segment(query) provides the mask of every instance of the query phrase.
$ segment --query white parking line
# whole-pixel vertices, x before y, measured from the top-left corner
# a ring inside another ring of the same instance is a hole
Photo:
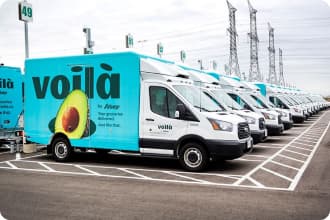
[[[162,173],[164,173],[175,176],[184,178],[192,180],[198,182],[205,184],[209,184],[212,182],[207,181],[194,178],[186,176],[171,172],[172,171],[162,171]]]
[[[273,143],[266,143],[273,146],[280,146],[282,147],[286,144],[281,144]]]
[[[320,138],[313,150],[309,157],[307,159],[306,163],[304,163],[302,167],[298,172],[298,173],[295,177],[293,181],[289,187],[290,190],[295,190],[295,189],[303,174],[309,164],[315,153],[320,144],[328,130],[330,125],[330,121]]]
[[[277,146],[273,146],[261,145],[257,144],[259,145],[254,146],[254,148],[268,148],[277,149],[281,149],[282,147]]]
[[[287,180],[291,182],[294,180],[281,174],[271,170],[264,167],[261,168],[261,169],[270,173],[274,175],[282,178]]]
[[[8,151],[4,152],[0,152],[0,155],[5,154],[10,154],[10,152]]]
[[[120,170],[124,172],[129,173],[142,178],[145,179],[153,179],[151,178],[146,176],[132,171],[125,168],[118,168],[118,170]]]
[[[300,140],[309,140],[316,141],[320,138],[316,138],[306,137],[304,136],[303,138],[302,136]]]
[[[55,170],[50,167],[46,165],[42,162],[38,162],[38,164],[46,169],[51,172],[55,172]]]
[[[14,169],[18,169],[18,167],[17,167],[8,161],[5,162],[5,163],[10,166],[10,167]]]
[[[85,171],[92,174],[99,176],[101,174],[99,173],[98,173],[89,169],[86,168],[79,165],[75,165],[75,167]]]
[[[311,151],[313,150],[305,148],[301,147],[296,147],[298,146],[291,145],[290,147],[303,150],[308,151],[312,152]]]
[[[265,186],[251,177],[246,178],[257,186],[262,188],[266,187]]]
[[[288,159],[296,161],[302,163],[306,162],[305,161],[294,158],[280,154],[276,155],[287,159]]]
[[[295,167],[281,163],[277,162],[273,160],[271,161],[270,162],[284,167],[296,170],[298,171],[299,169]]]
[[[320,121],[326,114],[323,114],[320,118],[311,125],[304,131],[287,144],[281,149],[270,157],[257,166],[249,172],[246,174],[240,179],[233,184],[235,186],[240,185],[243,181],[249,177],[250,177],[256,172],[261,169],[265,165],[269,162],[273,160],[275,157],[280,156],[284,157],[288,159],[290,158],[285,156],[280,155],[282,151],[288,147],[297,140],[301,137],[306,133],[310,131],[313,126],[314,125]],[[303,161],[297,160],[303,163],[305,162]],[[291,159],[293,159],[292,157]],[[294,160],[296,160],[295,158]]]
[[[284,150],[288,152],[289,152],[300,155],[306,157],[310,156],[309,155],[302,153],[294,151],[287,149]]]
[[[234,159],[237,160],[245,161],[258,162],[262,162],[263,160],[250,159],[240,158],[236,158],[238,159]]]
[[[308,144],[302,143],[298,141],[295,141],[294,143],[302,145],[309,146],[310,147],[314,145],[312,144]]]

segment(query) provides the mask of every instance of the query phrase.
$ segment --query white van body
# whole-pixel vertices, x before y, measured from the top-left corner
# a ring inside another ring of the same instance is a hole
[[[214,99],[227,111],[235,114],[245,119],[249,125],[253,142],[256,143],[263,141],[267,138],[267,130],[265,126],[265,120],[263,116],[249,110],[245,110],[232,99],[224,90],[220,85],[218,80],[211,76],[205,73],[194,70],[188,70],[189,73],[196,86],[202,87],[210,96]]]
[[[25,78],[26,87],[31,88],[32,92],[26,93],[25,126],[25,131],[29,141],[47,145],[47,152],[52,155],[56,161],[70,161],[74,149],[93,149],[97,152],[104,153],[114,150],[133,153],[143,156],[178,158],[182,166],[189,171],[199,171],[204,169],[212,158],[235,159],[252,150],[253,144],[248,125],[244,119],[236,115],[219,113],[219,108],[207,95],[199,95],[200,90],[195,86],[187,73],[172,62],[131,52],[118,52],[118,53],[83,55],[68,57],[59,57],[39,59],[27,59],[25,66],[26,71]]]

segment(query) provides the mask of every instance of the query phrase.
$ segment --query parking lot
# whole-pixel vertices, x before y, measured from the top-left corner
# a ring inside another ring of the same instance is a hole
[[[128,155],[118,152],[113,152],[109,155],[103,158],[97,158],[95,153],[91,152],[83,153],[77,153],[76,158],[72,163],[59,163],[55,162],[42,151],[32,155],[23,155],[22,159],[11,158],[16,155],[10,155],[6,152],[0,153],[0,158],[6,158],[1,160],[0,165],[0,169],[11,170],[15,170],[23,172],[33,172],[52,173],[70,175],[77,175],[99,177],[134,179],[155,182],[164,182],[216,186],[244,187],[273,190],[286,190],[293,191],[296,187],[319,145],[326,132],[329,127],[330,116],[330,112],[324,112],[311,118],[303,124],[296,124],[292,129],[285,131],[283,135],[279,136],[271,136],[263,143],[256,144],[252,152],[236,160],[214,163],[207,172],[199,173],[194,173],[182,171],[175,160],[143,158],[136,157],[135,155]]]

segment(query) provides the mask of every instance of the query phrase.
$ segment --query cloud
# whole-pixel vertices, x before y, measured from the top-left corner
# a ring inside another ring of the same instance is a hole
[[[330,6],[330,0],[323,0],[324,2],[328,4],[329,8]]]

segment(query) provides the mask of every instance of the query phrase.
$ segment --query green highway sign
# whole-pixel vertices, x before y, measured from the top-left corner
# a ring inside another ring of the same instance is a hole
[[[19,20],[27,22],[32,22],[33,20],[33,11],[32,4],[25,2],[19,2],[18,9],[19,7]]]

